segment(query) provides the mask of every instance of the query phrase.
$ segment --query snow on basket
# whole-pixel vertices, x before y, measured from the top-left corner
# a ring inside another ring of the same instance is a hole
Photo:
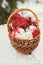
[[[22,8],[22,9],[17,10],[10,15],[7,21],[7,26],[9,34],[8,35],[10,39],[12,46],[19,52],[23,54],[31,54],[34,49],[38,46],[40,39],[40,35],[39,22],[37,15],[31,10],[26,8]],[[35,16],[36,20],[32,21],[32,17],[28,16],[27,18],[23,16],[21,16],[18,12],[24,11],[22,10],[25,10],[29,12],[30,12]]]

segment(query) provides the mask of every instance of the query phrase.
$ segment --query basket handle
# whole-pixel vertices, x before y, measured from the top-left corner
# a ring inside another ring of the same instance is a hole
[[[31,12],[31,14],[32,12],[35,17],[37,19],[35,21],[37,26],[39,26],[39,22],[38,24],[39,21],[37,15],[35,14],[36,13],[31,10],[26,8],[22,8],[20,9],[19,9],[12,13],[9,17],[7,21],[7,25],[8,31],[10,31],[10,27],[9,26],[10,20],[13,14],[14,14],[23,10],[26,10]]]

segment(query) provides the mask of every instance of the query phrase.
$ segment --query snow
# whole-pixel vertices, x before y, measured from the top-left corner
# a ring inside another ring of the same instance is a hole
[[[28,39],[33,39],[33,37],[32,33],[30,29],[29,28],[25,34],[25,38]]]
[[[15,34],[15,36],[14,33],[15,32],[12,32],[12,36],[14,36],[16,37],[20,39],[20,38],[23,39],[33,39],[33,37],[32,33],[30,29],[26,29],[28,30],[26,31],[22,28],[18,28],[18,30]],[[18,32],[19,30],[19,34]]]
[[[40,25],[41,26],[39,26],[41,31],[40,42],[38,46],[33,52],[31,55],[24,55],[16,52],[16,50],[11,46],[10,41],[8,37],[8,33],[6,23],[5,25],[1,25],[0,28],[0,65],[43,65],[43,4],[37,3],[39,4],[32,3],[28,4],[30,3],[25,2],[25,5],[21,3],[19,1],[18,8],[21,8],[22,5],[22,7],[32,8],[31,9],[36,12],[40,21],[39,20]],[[20,7],[20,3],[21,5]],[[28,0],[26,0],[26,1],[27,1]],[[29,7],[29,5],[30,5],[30,6]]]
[[[20,34],[24,33],[24,29],[20,28],[18,29],[20,33]]]
[[[30,25],[29,29],[30,29],[32,33],[34,29],[38,29],[34,26],[32,25]]]

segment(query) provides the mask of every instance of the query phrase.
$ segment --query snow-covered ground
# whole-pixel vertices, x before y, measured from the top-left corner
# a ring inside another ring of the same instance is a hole
[[[43,65],[43,42],[42,44],[43,40],[43,4],[38,4],[32,3],[28,4],[28,2],[26,2],[23,4],[19,2],[18,7],[18,8],[25,7],[30,8],[34,11],[35,11],[38,16],[38,17],[40,21],[39,20],[40,25],[41,35],[39,46],[36,48],[32,54],[33,55],[26,55],[28,56],[17,53],[15,49],[11,46],[10,41],[8,37],[8,33],[6,23],[5,25],[1,25],[0,28],[0,65]],[[32,2],[33,2],[33,1],[32,0]],[[20,6],[20,4],[21,4],[21,5]]]

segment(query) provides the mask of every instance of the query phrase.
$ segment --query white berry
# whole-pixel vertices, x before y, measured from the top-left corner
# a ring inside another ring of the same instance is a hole
[[[24,34],[26,34],[26,38],[32,39],[33,38],[31,30],[27,30],[29,31]]]

